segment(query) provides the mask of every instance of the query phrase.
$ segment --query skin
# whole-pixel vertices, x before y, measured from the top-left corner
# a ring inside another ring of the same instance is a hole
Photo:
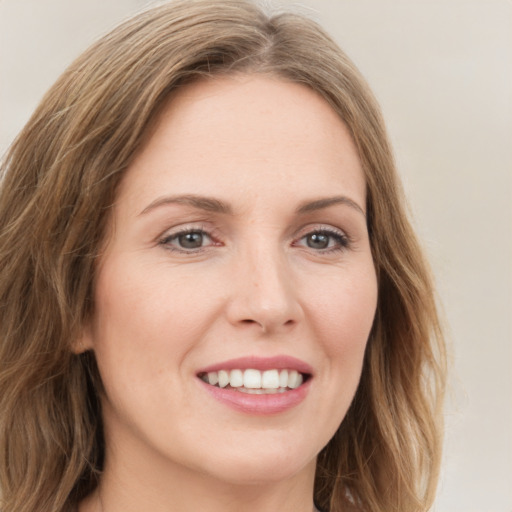
[[[306,87],[270,77],[249,75],[209,80],[193,84],[179,91],[160,114],[148,141],[136,157],[123,180],[112,215],[112,232],[99,265],[95,290],[96,312],[82,339],[82,348],[95,351],[105,388],[103,410],[107,450],[105,468],[98,491],[81,504],[80,511],[228,511],[261,512],[270,510],[311,512],[316,457],[342,422],[359,382],[365,348],[375,312],[377,297],[377,286],[365,218],[365,180],[356,149],[344,123],[319,95]],[[238,411],[210,397],[196,373],[208,365],[244,356],[265,356],[290,355],[307,362],[313,369],[309,392],[300,404],[280,414],[254,415]],[[191,194],[213,198],[228,206],[231,212],[208,211],[196,205],[166,200],[171,196]],[[198,249],[183,248],[177,233],[184,229],[202,231]],[[297,214],[301,204],[336,196],[344,200]],[[315,234],[323,235],[328,247],[311,246]]]

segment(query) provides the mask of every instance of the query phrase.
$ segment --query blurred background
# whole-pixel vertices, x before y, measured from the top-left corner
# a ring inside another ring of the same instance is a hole
[[[435,512],[512,512],[512,0],[303,0],[296,2],[266,1],[270,5],[291,5],[322,23],[357,64],[380,101],[394,146],[398,165],[408,195],[413,219],[431,259],[444,309],[453,361],[446,413],[446,437],[444,461]],[[62,71],[91,42],[130,15],[157,2],[138,0],[91,0],[83,1],[51,0],[0,0],[0,154],[4,153],[46,91]]]

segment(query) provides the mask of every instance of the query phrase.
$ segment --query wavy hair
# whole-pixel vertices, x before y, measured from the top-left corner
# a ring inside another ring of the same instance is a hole
[[[318,24],[300,15],[288,13],[268,15],[248,0],[180,0],[143,12],[118,27],[82,54],[53,85],[4,158],[0,196],[0,473],[3,512],[70,511],[97,485],[102,469],[104,450],[100,404],[101,382],[92,353],[76,354],[69,348],[94,310],[92,290],[99,250],[119,182],[148,133],[149,125],[176,88],[206,77],[236,73],[262,73],[303,84],[321,94],[349,128],[366,176],[368,225],[379,290],[377,312],[367,348],[360,385],[346,417],[317,460],[315,502],[329,512],[352,509],[368,512],[421,512],[432,505],[439,470],[441,446],[441,405],[444,388],[445,352],[430,273],[407,217],[402,191],[378,105],[359,71]]]

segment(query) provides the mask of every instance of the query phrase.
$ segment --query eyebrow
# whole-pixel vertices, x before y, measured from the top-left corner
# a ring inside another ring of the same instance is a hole
[[[190,194],[184,195],[168,196],[157,199],[148,205],[139,215],[145,214],[163,205],[182,204],[194,207],[195,208],[211,212],[227,214],[232,214],[232,208],[226,203],[217,199],[209,197]]]
[[[366,214],[360,205],[353,200],[348,197],[344,196],[334,196],[332,197],[324,198],[316,200],[304,202],[296,209],[296,213],[300,214],[304,214],[327,208],[334,205],[341,204],[346,205],[354,209],[360,213],[366,218]]]
[[[143,215],[159,207],[174,204],[182,204],[206,211],[232,215],[234,211],[229,204],[215,198],[190,194],[184,195],[169,196],[158,198],[148,205],[139,215]],[[331,197],[310,201],[306,201],[300,204],[296,210],[296,214],[305,214],[324,209],[334,205],[341,204],[346,205],[354,209],[360,213],[366,218],[364,210],[353,200],[345,196],[335,196]]]

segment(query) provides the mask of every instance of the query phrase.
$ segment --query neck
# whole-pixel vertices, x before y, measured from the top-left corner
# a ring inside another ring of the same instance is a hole
[[[138,512],[149,509],[153,512],[195,512],[199,510],[203,512],[265,512],[277,510],[281,512],[311,512],[315,510],[313,503],[313,490],[315,466],[315,460],[298,472],[285,478],[270,480],[232,482],[194,471],[189,468],[163,461],[155,464],[155,459],[140,457],[127,460],[107,456],[105,467],[98,489],[81,504],[79,512]]]
[[[306,493],[297,483],[287,482],[281,482],[277,484],[236,486],[216,485],[189,485],[169,485],[165,492],[157,495],[152,492],[153,488],[148,488],[140,484],[131,488],[129,484],[110,485],[109,479],[105,479],[94,493],[80,504],[79,512],[138,512],[149,509],[155,512],[195,512],[199,509],[203,512],[265,512],[277,510],[281,512],[316,512],[312,498],[312,491]]]

